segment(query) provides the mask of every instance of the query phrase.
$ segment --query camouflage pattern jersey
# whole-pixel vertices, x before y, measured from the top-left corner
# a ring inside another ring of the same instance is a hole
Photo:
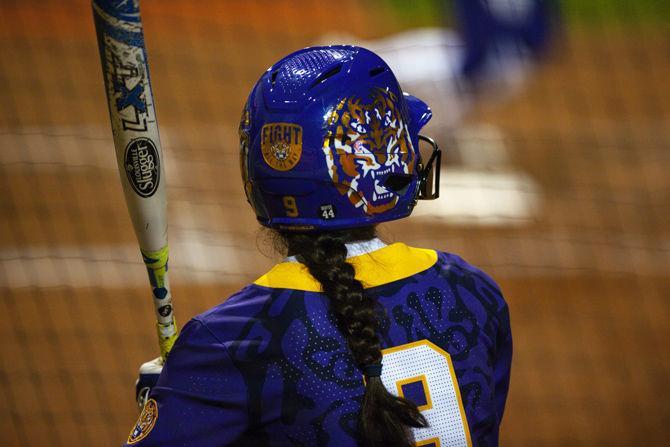
[[[357,419],[364,391],[364,377],[354,363],[320,287],[303,265],[289,260],[276,265],[269,272],[222,303],[191,320],[182,331],[138,421],[132,429],[126,445],[149,446],[246,446],[357,446]],[[383,381],[388,390],[415,401],[431,426],[413,431],[417,446],[496,446],[508,389],[512,348],[508,309],[499,289],[490,277],[453,254],[410,247],[401,243],[386,245],[377,240],[378,247],[349,258],[368,294],[380,300],[380,337],[383,349]]]

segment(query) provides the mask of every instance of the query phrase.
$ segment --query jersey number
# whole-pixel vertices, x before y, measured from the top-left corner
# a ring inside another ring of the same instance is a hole
[[[472,446],[467,422],[452,362],[449,354],[428,340],[423,340],[383,350],[383,368],[382,381],[388,390],[415,402],[429,423],[429,427],[413,430],[417,446],[446,447],[444,446],[467,447]]]

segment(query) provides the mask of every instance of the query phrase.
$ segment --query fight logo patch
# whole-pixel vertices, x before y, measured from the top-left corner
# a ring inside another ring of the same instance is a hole
[[[147,437],[154,427],[158,417],[158,409],[156,401],[153,399],[149,399],[146,403],[134,427],[128,437],[127,444],[134,444]]]
[[[271,167],[276,170],[283,171],[287,171],[295,167],[301,158],[302,150],[302,127],[296,124],[290,123],[270,123],[264,125],[261,131],[261,148],[264,160]]]
[[[128,144],[125,151],[125,169],[130,184],[135,192],[142,197],[147,198],[152,196],[157,190],[160,179],[160,163],[157,149],[153,142],[147,138],[141,137],[131,140]]]

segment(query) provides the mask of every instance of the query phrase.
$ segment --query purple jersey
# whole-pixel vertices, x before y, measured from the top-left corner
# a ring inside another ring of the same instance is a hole
[[[301,263],[284,262],[221,304],[188,322],[180,335],[143,412],[128,439],[128,445],[151,446],[299,445],[306,446],[357,446],[357,421],[365,386],[361,371],[357,368],[320,287]],[[508,388],[512,350],[508,308],[496,284],[488,276],[453,254],[413,248],[398,243],[349,259],[356,267],[356,276],[380,303],[380,335],[383,351],[382,380],[389,391],[415,401],[431,426],[412,431],[418,446],[496,446]]]

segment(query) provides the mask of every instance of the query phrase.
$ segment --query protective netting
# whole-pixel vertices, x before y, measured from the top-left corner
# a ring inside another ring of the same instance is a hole
[[[491,273],[500,283],[510,303],[515,341],[512,387],[501,434],[505,446],[601,446],[664,445],[670,437],[667,340],[670,336],[670,57],[669,9],[660,2],[565,2],[563,25],[554,28],[554,49],[541,62],[508,64],[494,85],[478,90],[457,81],[459,43],[451,2],[191,1],[142,0],[142,10],[162,141],[167,158],[172,278],[177,319],[181,324],[259,276],[277,259],[244,200],[238,169],[236,130],[244,97],[265,68],[289,51],[313,44],[359,42],[384,54],[406,87],[432,104],[436,115],[426,133],[437,137],[446,151],[440,202],[419,205],[414,218],[384,226],[385,238],[455,252]],[[136,416],[132,393],[137,366],[157,355],[150,292],[125,206],[116,168],[90,8],[88,1],[0,1],[0,397],[0,429],[3,446],[118,445],[127,435]]]

